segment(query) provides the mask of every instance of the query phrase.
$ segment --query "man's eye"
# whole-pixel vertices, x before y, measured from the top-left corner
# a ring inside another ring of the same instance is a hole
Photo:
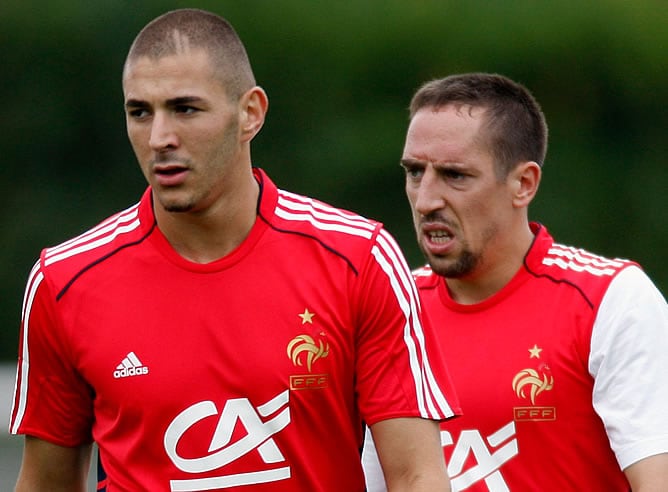
[[[450,170],[443,171],[443,173],[448,179],[455,180],[461,180],[467,176],[461,172],[454,170]]]
[[[128,111],[128,114],[131,118],[136,119],[140,119],[145,118],[149,114],[147,110],[143,108],[135,108],[137,109],[132,109]]]
[[[175,111],[176,113],[185,114],[193,114],[198,111],[198,109],[194,107],[190,106],[180,105],[179,106],[175,106]]]
[[[404,169],[407,177],[414,179],[418,178],[423,174],[423,170],[419,168],[413,167],[405,167]]]

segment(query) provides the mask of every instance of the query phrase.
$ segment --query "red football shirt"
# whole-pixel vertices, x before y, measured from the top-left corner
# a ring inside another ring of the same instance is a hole
[[[555,492],[572,491],[607,492],[631,490],[621,469],[643,458],[668,451],[668,386],[662,383],[668,373],[668,310],[665,300],[646,275],[631,261],[604,258],[579,249],[555,244],[545,228],[532,223],[536,237],[522,267],[504,288],[478,305],[459,305],[450,297],[444,279],[425,267],[415,272],[426,321],[437,331],[462,406],[463,416],[441,423],[441,438],[454,492]],[[365,467],[370,492],[385,490],[381,472],[370,446],[365,453]]]
[[[261,170],[254,171],[262,190],[256,223],[245,241],[228,256],[208,264],[191,263],[175,253],[155,223],[149,189],[138,203],[75,239],[43,251],[30,276],[24,301],[17,388],[10,432],[32,435],[67,447],[95,440],[98,445],[101,462],[107,473],[106,490],[205,490],[220,489],[301,491],[305,490],[362,491],[364,483],[360,461],[363,425],[394,417],[421,417],[440,420],[452,416],[450,387],[436,383],[448,379],[438,352],[427,354],[415,286],[398,246],[380,224],[305,197],[278,190]]]

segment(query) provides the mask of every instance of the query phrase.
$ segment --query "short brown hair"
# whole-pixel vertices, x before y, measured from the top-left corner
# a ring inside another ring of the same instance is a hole
[[[166,13],[149,22],[139,33],[132,44],[124,64],[127,69],[129,62],[140,57],[155,59],[179,53],[186,43],[190,48],[206,50],[211,58],[214,71],[224,84],[231,98],[237,99],[246,91],[255,85],[255,78],[244,46],[230,22],[215,14],[201,9],[178,9]]]
[[[436,110],[448,105],[477,107],[484,109],[487,120],[484,126],[487,134],[483,136],[496,162],[497,176],[503,180],[514,166],[523,161],[534,161],[542,167],[547,151],[548,129],[544,115],[538,103],[526,87],[502,75],[485,73],[470,73],[453,75],[440,79],[430,81],[421,86],[412,98],[410,105],[410,119],[419,110],[426,107]]]

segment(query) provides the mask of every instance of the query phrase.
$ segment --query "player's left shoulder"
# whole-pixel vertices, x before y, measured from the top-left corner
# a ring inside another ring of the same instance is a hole
[[[281,228],[312,238],[338,250],[349,250],[362,247],[363,248],[375,239],[384,230],[381,223],[358,214],[329,204],[314,198],[279,189],[275,213]]]
[[[553,242],[541,261],[545,273],[561,282],[568,282],[585,289],[605,289],[615,277],[625,270],[633,266],[640,267],[637,263],[631,260],[622,258],[611,258],[593,253],[585,249],[561,244]]]

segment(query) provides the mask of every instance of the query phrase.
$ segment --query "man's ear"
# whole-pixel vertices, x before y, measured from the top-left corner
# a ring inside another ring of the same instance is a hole
[[[264,90],[260,86],[255,86],[241,96],[240,103],[240,128],[242,140],[250,142],[263,126],[268,108],[268,98]]]
[[[509,177],[511,181],[512,197],[513,206],[517,208],[522,208],[527,207],[536,195],[540,183],[542,172],[541,168],[535,161],[527,161],[519,164],[512,170]]]

